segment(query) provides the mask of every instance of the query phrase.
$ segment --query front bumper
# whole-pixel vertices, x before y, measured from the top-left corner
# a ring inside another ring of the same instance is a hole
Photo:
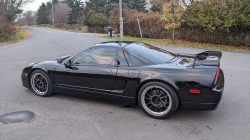
[[[22,84],[25,88],[26,87],[30,89],[29,78],[29,75],[32,73],[30,73],[32,66],[28,66],[24,68],[21,75]],[[25,76],[25,73],[29,74],[28,75],[28,76]]]
[[[26,87],[30,89],[29,81],[27,79],[21,78],[22,80],[22,84],[25,88]]]

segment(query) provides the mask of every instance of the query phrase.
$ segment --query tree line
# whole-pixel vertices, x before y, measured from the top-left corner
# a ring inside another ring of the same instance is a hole
[[[85,8],[89,8],[95,12],[95,13],[99,13],[105,15],[106,17],[110,17],[113,8],[115,7],[119,7],[119,0],[91,0],[84,2],[81,0],[60,0],[62,1],[57,0],[53,0],[53,4],[54,8],[53,10],[55,21],[55,23],[79,24],[83,24],[83,17],[82,15]],[[52,23],[51,15],[52,13],[52,2],[48,2],[46,3],[42,3],[38,10],[37,19],[37,23],[38,25],[43,24],[47,24]],[[131,9],[136,9],[136,10],[144,12],[149,12],[146,8],[146,0],[123,0],[123,6],[127,6]],[[57,21],[57,19],[63,17],[67,17],[68,18],[60,21]]]
[[[136,36],[140,36],[138,28],[137,17],[139,17],[143,34],[144,37],[155,38],[166,38],[179,39],[204,43],[222,44],[226,45],[241,46],[250,46],[250,0],[202,0],[198,1],[194,0],[150,0],[150,9],[146,1],[147,0],[123,0],[124,30],[125,35]],[[97,27],[112,26],[119,30],[119,0],[89,0],[85,2],[81,0],[53,0],[54,9],[53,9],[55,24],[60,23],[87,25],[93,27]],[[37,12],[37,24],[52,24],[52,5],[51,1],[46,3],[42,3]],[[35,17],[31,19],[36,19]]]

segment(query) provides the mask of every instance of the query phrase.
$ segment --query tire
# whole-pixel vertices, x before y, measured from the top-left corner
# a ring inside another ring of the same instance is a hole
[[[48,74],[41,70],[36,70],[33,72],[32,73],[30,77],[30,81],[31,89],[39,96],[45,97],[49,96],[53,94],[52,83],[48,75]]]
[[[151,82],[144,84],[141,88],[138,95],[138,102],[144,113],[153,118],[158,119],[164,119],[172,115],[176,110],[178,106],[179,102],[178,98],[174,90],[170,87],[163,83],[159,82]]]

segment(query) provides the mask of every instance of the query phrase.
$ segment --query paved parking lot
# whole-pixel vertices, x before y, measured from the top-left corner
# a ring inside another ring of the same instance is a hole
[[[223,56],[221,62],[221,68],[224,72],[225,78],[225,87],[224,94],[217,110],[211,111],[185,111],[179,110],[170,118],[163,120],[158,120],[150,118],[143,113],[138,106],[134,107],[123,107],[105,102],[82,98],[57,94],[50,97],[43,98],[36,95],[30,90],[23,87],[21,81],[21,75],[22,69],[30,63],[48,60],[55,60],[61,56],[76,53],[99,42],[108,41],[108,39],[101,38],[79,33],[75,33],[45,28],[26,27],[26,30],[30,32],[31,36],[26,40],[16,43],[3,46],[0,46],[0,116],[7,113],[18,111],[30,111],[35,113],[35,118],[28,122],[13,123],[7,124],[0,123],[0,140],[14,140],[18,139],[27,140],[56,140],[70,139],[75,140],[99,140],[103,139],[120,140],[130,140],[175,139],[179,140],[194,139],[247,140],[250,138],[250,53],[228,52],[223,50]],[[177,47],[157,46],[175,53],[198,53],[205,50]]]

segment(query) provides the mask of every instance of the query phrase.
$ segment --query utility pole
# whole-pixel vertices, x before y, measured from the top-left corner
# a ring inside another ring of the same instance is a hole
[[[36,14],[35,10],[33,14],[34,20],[34,25],[35,23]]]
[[[122,0],[119,0],[119,4],[120,14],[120,38],[123,39],[123,9]]]
[[[53,0],[52,1],[52,17],[53,27],[54,29],[54,20],[53,7]]]
[[[28,26],[28,14],[26,14],[26,26]]]

